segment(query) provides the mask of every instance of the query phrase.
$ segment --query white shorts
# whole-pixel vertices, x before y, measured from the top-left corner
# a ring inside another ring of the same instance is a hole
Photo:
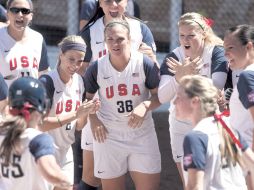
[[[81,148],[84,150],[93,151],[93,137],[91,129],[89,119],[86,125],[82,130],[81,139]]]
[[[143,173],[150,174],[160,173],[161,169],[161,157],[158,144],[157,136],[154,127],[146,126],[142,126],[139,130],[135,130],[135,132],[127,132],[123,130],[107,128],[108,132],[107,138],[104,143],[99,143],[96,141],[94,141],[94,175],[99,178],[104,179],[110,179],[114,178],[119,177],[125,174],[129,171],[135,171]]]
[[[171,143],[171,146],[173,158],[175,162],[182,162],[183,157],[184,153],[183,148],[183,143],[185,135],[192,129],[192,127],[191,123],[177,120],[175,117],[171,116],[169,118],[169,123],[170,127],[169,127]]]

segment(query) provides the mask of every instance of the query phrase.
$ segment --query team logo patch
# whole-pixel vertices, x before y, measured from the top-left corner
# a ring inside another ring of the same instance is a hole
[[[248,95],[248,101],[250,102],[254,102],[254,91],[251,91]]]
[[[132,76],[135,77],[139,77],[139,73],[132,73]]]
[[[190,154],[185,156],[184,155],[183,162],[184,166],[187,167],[192,164],[192,154]]]

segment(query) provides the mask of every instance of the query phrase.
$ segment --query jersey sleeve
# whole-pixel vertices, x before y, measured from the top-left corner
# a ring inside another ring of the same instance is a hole
[[[168,68],[169,68],[166,63],[166,59],[171,57],[178,61],[179,61],[178,57],[174,54],[176,53],[170,52],[172,53],[167,54],[163,61],[162,65],[161,63],[160,71],[160,75],[167,75],[174,76],[174,74],[169,71]]]
[[[205,134],[201,132],[193,131],[186,135],[186,136],[184,139],[183,147],[184,149],[184,159],[183,157],[184,168],[186,171],[191,168],[194,169],[203,170],[205,169],[206,161],[206,157],[208,142],[208,136]]]
[[[53,80],[50,76],[45,74],[46,75],[42,75],[39,79],[43,84],[46,90],[48,98],[49,98],[51,107],[53,102],[54,93],[55,89],[54,85]]]
[[[80,31],[79,35],[83,38],[85,42],[87,47],[86,48],[86,52],[84,60],[84,62],[88,62],[89,63],[91,61],[92,57],[92,55],[91,42],[90,29],[88,28],[84,30],[83,30]]]
[[[141,32],[143,37],[142,42],[146,43],[146,44],[152,48],[153,52],[156,52],[156,44],[155,44],[153,36],[151,31],[146,24],[145,24],[141,22],[140,21],[141,25]]]
[[[96,61],[92,63],[88,68],[85,74],[85,86],[86,92],[93,94],[96,93],[96,92],[99,88],[99,86],[97,82],[98,66],[98,61]]]
[[[143,60],[145,76],[146,76],[145,83],[146,87],[149,89],[153,89],[158,87],[159,85],[159,80],[160,82],[159,75],[159,67],[158,69],[157,64],[154,64],[152,60],[145,55],[144,54]]]
[[[89,21],[95,14],[97,7],[97,3],[96,5],[97,1],[95,0],[83,0],[82,6],[81,7],[80,16],[80,20],[85,20]]]
[[[51,136],[45,133],[43,133],[33,138],[29,144],[29,149],[32,155],[34,156],[35,160],[37,160],[41,157],[47,155],[54,155],[55,153],[54,142]]]
[[[215,46],[212,53],[211,68],[211,74],[213,82],[213,83],[217,88],[222,89],[223,89],[225,85],[227,80],[228,66],[228,62],[225,56],[224,48],[220,46]]]
[[[42,47],[41,57],[39,65],[39,71],[43,71],[48,69],[49,67],[48,56],[47,51],[46,44],[43,38]]]
[[[0,101],[1,101],[7,98],[8,92],[8,87],[1,73],[0,74]]]
[[[254,106],[254,71],[243,71],[240,75],[239,80],[237,84],[237,86],[239,93],[239,98],[241,102],[246,109],[248,109],[253,106]]]

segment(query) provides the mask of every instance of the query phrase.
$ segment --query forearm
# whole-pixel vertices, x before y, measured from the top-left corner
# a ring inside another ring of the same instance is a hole
[[[42,175],[47,181],[55,186],[59,187],[63,189],[69,189],[72,185],[68,179],[61,170],[61,169],[56,162],[56,161],[53,155],[48,155],[40,158],[36,161],[39,169]]]
[[[162,75],[161,78],[158,90],[158,97],[161,104],[169,102],[173,99],[176,93],[176,91],[178,87],[178,85],[174,77],[167,75]]]
[[[76,111],[65,115],[61,115],[54,117],[46,117],[43,121],[43,126],[41,128],[42,131],[46,131],[58,128],[63,126],[71,122],[76,119]]]
[[[149,99],[142,102],[142,104],[146,107],[147,111],[153,110],[160,106],[161,104],[159,101],[158,96],[159,95],[155,94],[153,95],[149,98]]]
[[[76,126],[76,130],[78,130],[78,131],[83,129],[84,127],[87,123],[87,121],[88,115],[85,115],[87,116],[83,116],[82,118],[77,119]]]

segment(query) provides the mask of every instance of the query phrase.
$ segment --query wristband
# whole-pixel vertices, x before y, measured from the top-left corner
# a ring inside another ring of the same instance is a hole
[[[57,118],[58,123],[60,126],[61,128],[62,124],[58,116],[56,116]]]

